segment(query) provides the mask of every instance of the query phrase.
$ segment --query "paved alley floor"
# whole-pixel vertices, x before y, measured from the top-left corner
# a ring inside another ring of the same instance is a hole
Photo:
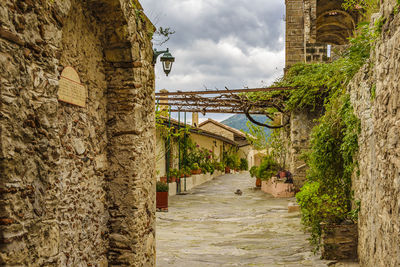
[[[161,267],[170,266],[188,267],[219,266],[327,266],[327,262],[320,260],[312,252],[307,240],[308,236],[302,230],[299,213],[287,213],[287,204],[294,199],[277,199],[254,188],[255,180],[246,173],[224,175],[206,183],[190,191],[188,195],[181,195],[170,197],[169,212],[158,212],[156,233],[157,237],[157,266]],[[244,192],[241,196],[233,194],[238,188]]]

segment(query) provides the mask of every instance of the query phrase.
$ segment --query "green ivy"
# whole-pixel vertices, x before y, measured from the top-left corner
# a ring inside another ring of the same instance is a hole
[[[317,249],[321,232],[320,223],[340,223],[345,220],[350,220],[354,219],[351,208],[352,195],[351,184],[351,177],[357,165],[355,158],[358,151],[358,137],[360,130],[360,123],[358,118],[354,115],[348,94],[342,93],[341,95],[333,97],[326,106],[327,110],[325,114],[319,119],[318,125],[314,127],[311,136],[311,149],[307,156],[307,162],[309,166],[309,170],[307,174],[307,181],[300,191],[296,196],[302,211],[302,222],[311,233],[311,242]]]
[[[302,223],[311,233],[311,242],[317,250],[321,233],[321,223],[339,223],[345,220],[352,220],[356,218],[357,210],[352,210],[353,193],[351,188],[351,178],[357,169],[357,163],[355,159],[358,151],[358,137],[360,130],[360,121],[355,115],[346,88],[349,82],[369,58],[371,49],[376,40],[380,36],[384,19],[379,19],[371,29],[367,23],[360,24],[355,37],[351,39],[349,48],[342,54],[340,58],[331,63],[297,64],[291,67],[285,76],[274,84],[275,86],[296,87],[296,90],[281,92],[275,92],[248,94],[249,98],[255,101],[269,99],[282,102],[285,106],[285,113],[297,110],[307,110],[312,111],[318,108],[323,111],[323,115],[317,121],[317,125],[313,128],[310,141],[310,148],[306,155],[306,161],[309,167],[307,174],[307,181],[300,191],[296,196],[302,211]],[[263,171],[258,168],[258,176]],[[265,169],[271,169],[267,165]]]

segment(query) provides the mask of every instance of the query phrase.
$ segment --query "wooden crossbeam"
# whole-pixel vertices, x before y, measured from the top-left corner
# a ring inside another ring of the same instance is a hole
[[[183,92],[185,91],[171,92],[167,92],[163,93],[159,92],[154,95],[158,96],[168,96],[185,95],[189,95],[210,94],[220,94],[239,93],[258,92],[279,91],[286,91],[293,90],[296,88],[290,87],[270,87],[268,88],[259,88],[241,89],[237,89],[217,90],[213,90],[191,91]]]
[[[216,99],[211,97],[207,98],[208,97],[187,98],[183,98],[169,97],[156,97],[156,101],[180,101],[197,102],[201,101],[208,102],[206,101],[213,102],[240,102],[240,100],[236,99],[228,98],[224,98]]]
[[[194,106],[205,107],[226,107],[239,108],[240,106],[233,103],[234,104],[226,103],[222,103],[218,104],[212,103],[184,103],[180,102],[174,103],[168,102],[170,103],[159,103],[159,106]],[[253,107],[258,108],[263,108],[264,106],[260,104],[258,105],[253,105]]]
[[[178,109],[174,108],[176,109],[171,109],[171,112],[189,112],[208,113],[217,113],[236,114],[246,114],[242,111],[241,110],[217,109],[194,109],[186,108]],[[260,111],[250,111],[249,114],[261,114],[265,115],[265,113]]]
[[[160,103],[159,106],[192,106],[197,107],[195,106],[204,107],[229,107],[236,108],[239,106],[232,104],[207,104],[201,103],[197,104],[195,103]]]

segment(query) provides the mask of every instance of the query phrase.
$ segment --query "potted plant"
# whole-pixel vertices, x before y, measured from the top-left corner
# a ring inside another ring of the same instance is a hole
[[[256,187],[261,187],[261,180],[258,176],[257,178],[258,167],[256,166],[252,166],[254,167],[251,167],[249,172],[250,172],[251,177],[256,177]]]
[[[164,183],[167,183],[167,176],[162,176],[161,178],[160,176],[160,181]]]
[[[156,208],[159,209],[168,209],[168,194],[169,188],[167,183],[165,183],[158,181],[156,184]]]
[[[187,166],[185,166],[182,171],[183,175],[183,177],[190,177],[191,173],[191,168]]]
[[[193,174],[201,174],[201,170],[198,164],[199,163],[193,163],[191,172]]]
[[[274,159],[272,156],[265,156],[261,164],[258,168],[257,170],[256,177],[258,177],[262,180],[268,180],[273,176],[276,174],[279,169],[279,165]]]
[[[169,173],[169,179],[170,177],[169,182],[171,183],[176,182],[176,179],[179,178],[179,172],[178,170],[174,168],[175,169],[171,169]]]
[[[240,161],[240,170],[245,171],[249,170],[248,169],[248,160],[245,158],[241,158]]]

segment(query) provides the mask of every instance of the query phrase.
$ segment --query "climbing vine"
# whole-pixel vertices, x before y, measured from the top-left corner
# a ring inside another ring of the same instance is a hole
[[[318,249],[321,233],[321,223],[335,224],[348,220],[356,220],[355,216],[356,212],[352,208],[353,197],[351,183],[351,177],[357,167],[355,157],[358,151],[358,137],[360,130],[360,121],[354,114],[349,95],[346,92],[346,86],[360,67],[366,63],[373,43],[379,34],[377,27],[371,29],[364,23],[359,28],[359,34],[350,41],[350,47],[341,58],[330,64],[312,64],[301,69],[299,73],[301,77],[290,77],[292,81],[302,86],[300,91],[293,94],[290,107],[298,106],[312,108],[323,102],[324,113],[312,131],[311,138],[311,149],[306,155],[306,161],[309,167],[307,174],[307,181],[301,190],[296,196],[302,211],[302,222],[311,234],[311,243]],[[315,89],[310,92],[305,92],[306,84],[304,77],[308,77],[310,86],[314,88],[316,84],[321,88],[320,93]],[[316,82],[317,78],[322,80]]]
[[[353,197],[351,183],[351,176],[356,173],[357,165],[355,158],[358,151],[358,137],[360,130],[360,121],[355,115],[346,88],[349,82],[362,66],[367,63],[374,43],[380,35],[384,21],[379,18],[371,28],[367,22],[359,25],[356,36],[350,40],[350,46],[339,58],[331,63],[297,64],[290,68],[285,77],[275,82],[274,86],[296,87],[296,90],[281,92],[255,93],[248,96],[255,100],[262,99],[278,99],[285,106],[284,113],[288,114],[293,111],[304,110],[320,110],[322,115],[318,120],[312,131],[310,143],[310,150],[304,155],[308,165],[307,180],[301,190],[296,196],[302,211],[302,223],[311,233],[311,243],[318,249],[321,233],[321,223],[335,224],[348,220],[356,220],[357,209],[352,210]]]
[[[351,212],[352,191],[351,190],[351,177],[357,165],[355,160],[355,156],[358,150],[358,135],[360,131],[360,123],[358,118],[354,115],[349,96],[347,93],[338,92],[338,94],[332,97],[326,105],[326,113],[318,120],[318,125],[313,128],[311,136],[311,148],[307,155],[307,163],[309,167],[307,174],[307,181],[301,190],[296,196],[302,211],[302,222],[311,233],[311,243],[318,249],[319,240],[321,233],[320,223],[340,223],[345,220],[355,219],[350,216]]]

